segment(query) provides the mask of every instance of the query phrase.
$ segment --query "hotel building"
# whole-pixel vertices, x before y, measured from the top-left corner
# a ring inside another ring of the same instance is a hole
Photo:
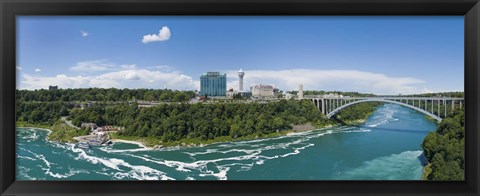
[[[200,95],[205,96],[210,96],[215,97],[226,96],[227,83],[226,78],[226,74],[221,74],[218,72],[207,72],[207,73],[200,76]]]

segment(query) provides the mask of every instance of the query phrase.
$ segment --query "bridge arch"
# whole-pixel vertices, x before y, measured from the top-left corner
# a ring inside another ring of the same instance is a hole
[[[359,100],[348,103],[337,108],[327,114],[327,118],[330,118],[336,114],[340,111],[348,107],[359,103],[368,102],[383,102],[395,104],[407,107],[413,109],[431,117],[435,119],[439,122],[443,121],[441,120],[443,119],[438,116],[433,114],[423,109],[415,107],[411,105],[408,105],[408,104],[396,101],[389,100],[383,99],[362,99],[364,100]]]

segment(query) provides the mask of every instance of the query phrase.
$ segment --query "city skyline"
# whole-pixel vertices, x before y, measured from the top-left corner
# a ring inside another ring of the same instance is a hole
[[[381,94],[408,94],[449,91],[463,91],[464,76],[463,57],[463,18],[454,16],[442,17],[254,17],[37,17],[23,16],[18,18],[17,87],[21,89],[33,89],[46,88],[50,85],[57,85],[61,88],[147,88],[162,89],[166,84],[170,89],[185,90],[200,90],[200,74],[212,71],[227,73],[227,88],[238,89],[238,69],[245,71],[244,90],[254,84],[272,84],[283,90],[297,90],[300,83],[305,90],[331,90]]]

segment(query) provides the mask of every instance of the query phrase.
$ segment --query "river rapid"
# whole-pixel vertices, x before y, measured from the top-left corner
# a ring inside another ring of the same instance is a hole
[[[364,124],[359,126],[343,126],[296,133],[274,138],[214,144],[202,147],[175,147],[155,150],[128,143],[115,143],[111,146],[93,147],[89,149],[82,149],[73,144],[50,142],[46,140],[47,130],[28,128],[16,128],[16,176],[17,180],[420,180],[422,175],[422,163],[423,158],[421,144],[427,133],[436,129],[436,123],[426,119],[424,115],[411,109],[392,104],[386,104],[377,108]]]

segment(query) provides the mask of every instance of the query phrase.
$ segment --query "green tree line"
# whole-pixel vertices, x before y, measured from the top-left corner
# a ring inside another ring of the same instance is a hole
[[[464,97],[464,92],[439,92],[437,93],[426,93],[420,94],[408,95],[404,95],[402,96],[411,97],[452,97],[459,98]]]
[[[76,101],[101,101],[105,102],[110,101],[126,101],[139,100],[152,101],[175,102],[187,101],[195,96],[195,91],[182,91],[158,89],[119,89],[111,88],[107,89],[99,88],[85,88],[83,89],[69,89],[47,90],[43,89],[39,90],[16,90],[16,95],[17,101],[22,102],[36,101],[40,102],[57,101],[69,102]]]
[[[356,124],[359,123],[355,121],[361,120],[363,122],[366,118],[372,114],[377,107],[383,105],[383,103],[379,102],[365,102],[363,103],[355,104],[349,107],[338,112],[334,117],[338,121],[341,123],[350,124]]]
[[[184,138],[206,140],[224,136],[235,138],[253,134],[261,135],[284,130],[291,129],[292,125],[304,124],[310,122],[318,126],[325,124],[332,123],[328,120],[324,119],[320,111],[309,101],[282,100],[278,102],[260,103],[221,103],[205,104],[201,103],[193,104],[162,104],[155,107],[145,108],[138,108],[135,104],[131,105],[124,104],[105,107],[95,107],[83,109],[72,109],[71,116],[74,124],[78,125],[82,122],[95,122],[100,125],[105,124],[121,126],[126,128],[118,134],[120,135],[146,137],[154,137],[161,138],[164,142],[179,140]]]
[[[425,138],[422,144],[425,156],[429,164],[426,169],[431,172],[425,177],[430,180],[464,180],[465,164],[464,149],[465,145],[464,118],[464,110],[455,110],[453,114],[446,118],[444,118],[437,128],[436,132],[430,132]]]
[[[17,101],[16,106],[16,121],[21,121],[31,123],[44,124],[48,124],[53,125],[60,117],[69,115],[72,108],[74,108],[75,105],[59,101],[49,102],[21,102]]]
[[[119,105],[104,107],[96,107],[72,110],[71,115],[74,124],[78,125],[82,122],[94,122],[100,125],[116,125],[126,128],[122,131],[118,135],[144,137],[156,137],[165,142],[176,141],[184,139],[210,140],[219,137],[227,136],[233,138],[248,136],[253,134],[261,136],[280,131],[289,130],[294,125],[310,123],[317,127],[323,127],[337,122],[323,118],[323,114],[317,109],[311,101],[282,100],[277,102],[261,103],[221,103],[205,104],[201,103],[193,104],[164,104],[148,108],[139,108],[135,105]],[[339,113],[339,118],[343,121],[353,121],[366,118],[380,103],[361,103]]]
[[[149,138],[155,138],[161,141],[168,142],[189,139],[200,141],[209,140],[222,137],[237,138],[248,136],[263,136],[291,129],[293,125],[301,125],[309,123],[317,127],[336,124],[335,120],[325,119],[323,115],[310,100],[285,100],[263,103],[258,102],[246,103],[199,103],[193,104],[178,102],[158,105],[153,107],[141,108],[134,102],[111,103],[107,102],[94,102],[91,107],[80,108],[80,104],[55,100],[47,101],[27,101],[22,97],[17,97],[17,109],[16,118],[17,122],[48,125],[63,131],[53,137],[60,138],[83,133],[84,130],[76,130],[75,133],[61,126],[51,126],[60,123],[58,119],[63,116],[68,116],[74,125],[80,126],[82,122],[93,122],[100,126],[107,125],[120,126],[126,128],[117,134],[121,136],[127,136]],[[355,105],[340,112],[338,117],[343,121],[352,121],[366,118],[375,108],[372,102]],[[70,141],[67,137],[61,141]],[[58,92],[68,93],[66,90]],[[56,99],[64,96],[60,94]]]

